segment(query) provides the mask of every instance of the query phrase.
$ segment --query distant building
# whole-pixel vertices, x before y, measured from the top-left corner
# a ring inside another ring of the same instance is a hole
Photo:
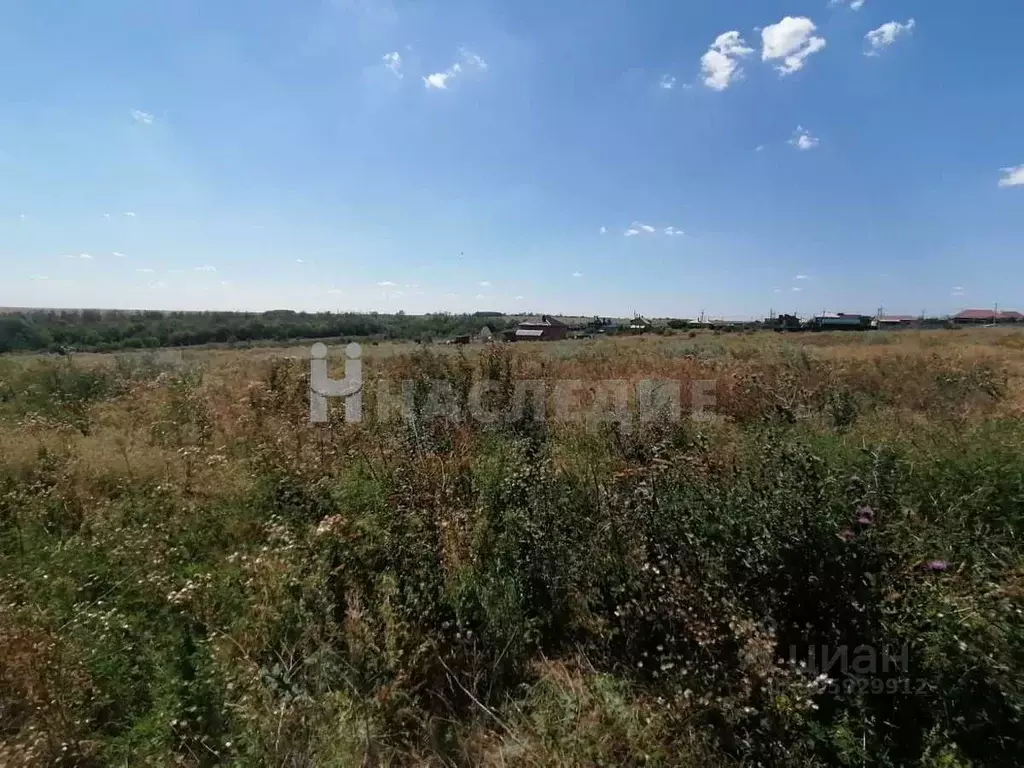
[[[512,339],[517,341],[538,340],[557,340],[564,339],[568,332],[568,327],[558,319],[547,315],[534,318],[529,318],[519,323],[512,335]]]
[[[809,321],[808,326],[811,330],[821,331],[826,330],[869,330],[872,326],[873,317],[858,314],[844,313],[831,313],[818,316]]]
[[[1017,323],[1024,319],[1024,315],[1015,311],[999,311],[995,309],[965,309],[952,318],[954,323],[968,325],[972,324],[977,325],[1009,323]]]
[[[636,316],[630,321],[629,328],[633,333],[642,333],[652,330],[653,324],[648,320],[640,316]]]
[[[891,329],[895,328],[908,327],[919,322],[920,318],[908,315],[881,315],[875,318],[875,327],[882,329]]]

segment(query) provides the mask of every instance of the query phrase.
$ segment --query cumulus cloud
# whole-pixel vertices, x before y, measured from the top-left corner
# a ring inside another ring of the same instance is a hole
[[[738,31],[730,31],[719,35],[706,53],[701,57],[701,74],[705,85],[713,90],[722,91],[728,88],[730,84],[742,78],[743,71],[739,64],[739,60],[753,53],[753,49],[748,47]]]
[[[656,231],[654,227],[650,225],[642,224],[639,226],[641,230],[647,233],[653,233]]]
[[[820,140],[801,126],[798,126],[794,134],[789,143],[798,149],[804,151],[816,148],[820,144]]]
[[[876,56],[883,50],[894,43],[898,38],[910,33],[914,29],[916,21],[912,18],[904,23],[891,21],[867,33],[865,37],[868,47],[864,55],[871,56]]]
[[[401,79],[403,78],[403,74],[401,70],[402,66],[402,60],[401,55],[397,52],[392,52],[384,55],[383,59],[385,67],[391,71],[397,78]]]
[[[624,236],[628,237],[635,236],[640,234],[640,230],[633,228],[629,228],[624,232]]]
[[[457,61],[444,71],[433,73],[423,77],[424,85],[429,89],[447,89],[449,81],[467,70],[485,71],[488,65],[485,60],[478,55],[464,49],[460,49],[460,61]]]
[[[1024,165],[1019,165],[1015,167],[1009,167],[1001,169],[1004,176],[999,180],[998,185],[1001,188],[1006,188],[1020,186],[1024,186]]]
[[[669,226],[664,229],[664,234],[670,236],[680,236],[684,234],[684,232],[678,229],[673,226]]]
[[[154,122],[154,115],[145,111],[136,109],[132,109],[131,112],[132,117],[135,122],[140,124],[149,125]]]
[[[817,26],[808,18],[787,16],[777,23],[764,28],[761,32],[763,45],[762,60],[776,62],[775,68],[783,76],[793,73],[803,68],[806,58],[826,47],[826,39],[814,35]]]

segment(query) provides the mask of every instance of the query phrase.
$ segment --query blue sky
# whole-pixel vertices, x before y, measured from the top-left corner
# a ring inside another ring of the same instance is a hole
[[[1024,76],[1019,39],[1024,7],[1018,0],[971,4],[918,0],[549,1],[531,0],[261,0],[94,0],[88,3],[6,1],[0,31],[0,306],[421,311],[530,310],[579,314],[746,317],[777,311],[951,312],[969,306],[1024,309]]]

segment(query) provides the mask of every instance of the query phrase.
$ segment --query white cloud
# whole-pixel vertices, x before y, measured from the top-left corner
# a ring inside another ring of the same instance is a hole
[[[797,286],[793,286],[791,290],[794,292],[800,292],[803,290],[802,288]]]
[[[402,60],[401,55],[397,52],[392,52],[384,55],[383,58],[385,65],[397,78],[401,79],[403,78],[403,74],[401,70],[402,64]]]
[[[678,229],[673,226],[669,226],[664,229],[664,234],[670,236],[680,236],[684,234],[684,232]]]
[[[518,295],[512,298],[517,301],[521,301],[524,300],[524,297],[520,295]]]
[[[1024,186],[1024,165],[1019,165],[1015,167],[1009,167],[1001,169],[1004,175],[998,182],[999,188],[1006,188],[1020,186]]]
[[[20,213],[18,217],[20,221],[26,221],[28,217],[26,213]]]
[[[773,292],[776,293],[782,293],[782,289],[780,288],[775,288]]]
[[[300,258],[296,258],[295,261],[295,263],[301,264],[305,263],[305,260]]]
[[[486,61],[478,55],[463,48],[460,48],[460,54],[464,62],[471,67],[475,68],[482,71],[488,68]]]
[[[120,252],[116,251],[115,251],[111,254],[115,257],[119,258],[123,258],[124,254]]]
[[[396,285],[394,282],[390,281],[381,281],[376,284],[380,287],[395,287]]]
[[[67,254],[66,258],[72,259],[87,260],[92,260],[93,258],[91,254],[85,253],[81,253],[79,254]]]
[[[650,225],[642,224],[638,226],[641,230],[647,233],[653,233],[656,231],[654,227]]]
[[[635,236],[640,234],[640,230],[634,228],[630,228],[625,231],[624,236],[628,237]]]
[[[755,152],[759,152],[763,151],[765,147],[763,144],[760,144],[755,147]]]
[[[912,18],[904,23],[891,21],[867,33],[865,39],[870,47],[864,54],[868,56],[877,56],[881,50],[891,45],[900,37],[911,32],[917,23]]]
[[[802,274],[798,274],[800,275],[796,275],[794,279],[797,280],[806,280],[810,279],[809,276]]]
[[[801,126],[797,126],[797,128],[789,143],[798,149],[804,151],[816,148],[820,144],[820,140]]]
[[[200,272],[216,272],[217,270],[215,266],[206,265],[204,266],[195,267],[193,271]]]
[[[144,111],[136,109],[131,109],[131,115],[135,122],[146,125],[151,125],[154,121],[154,115]]]
[[[670,90],[674,88],[677,81],[676,77],[666,74],[660,78],[659,85],[662,89]]]
[[[575,278],[579,278],[583,276],[582,272],[577,271],[572,273],[572,277]]]
[[[739,59],[747,56],[755,51],[747,46],[739,32],[734,30],[719,35],[706,53],[701,57],[701,72],[704,84],[709,88],[719,91],[727,89],[732,82],[742,79],[743,71],[739,64]]]
[[[480,281],[479,284],[480,287],[490,287],[492,284],[488,281]]]
[[[122,214],[126,217],[133,218],[134,218],[138,215],[134,212],[130,211],[127,211]]]
[[[605,226],[601,226],[599,231],[602,235],[607,233],[607,227]]]
[[[151,274],[155,271],[154,270],[150,268],[138,268],[134,271],[141,273],[147,274]]]
[[[762,61],[782,61],[775,66],[777,71],[784,76],[802,69],[807,58],[826,47],[826,40],[813,34],[816,30],[816,26],[809,18],[787,16],[778,23],[765,28],[761,31],[763,44]]]
[[[462,73],[468,68],[480,71],[486,70],[488,65],[482,57],[464,49],[460,49],[461,62],[457,61],[444,71],[433,73],[423,77],[425,87],[436,89],[447,89],[448,81]]]
[[[861,9],[867,0],[832,0],[829,4],[830,6],[847,5],[852,10],[856,11]]]
[[[104,213],[103,216],[105,219],[109,219],[111,218],[111,214],[109,213]]]
[[[326,292],[329,294],[340,294],[344,292],[340,289],[330,289]]]
[[[48,276],[42,275],[32,275],[31,274],[30,279],[35,280],[49,280]]]

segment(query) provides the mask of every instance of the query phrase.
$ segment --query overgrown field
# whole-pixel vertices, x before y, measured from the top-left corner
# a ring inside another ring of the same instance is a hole
[[[1024,757],[1024,333],[986,330],[801,336],[711,335],[447,349],[381,345],[364,349],[366,420],[346,425],[337,400],[329,424],[310,424],[308,350],[226,351],[128,357],[0,357],[0,765],[153,765],[338,766],[369,765],[1010,766]],[[577,424],[510,407],[517,380],[650,380],[715,381],[713,417]],[[488,403],[515,415],[486,424],[431,408],[424,382],[447,380],[458,406],[481,378],[494,381]],[[382,379],[415,381],[411,417],[380,421],[375,384]],[[816,666],[810,654],[823,646],[850,655],[891,653],[894,664]]]

